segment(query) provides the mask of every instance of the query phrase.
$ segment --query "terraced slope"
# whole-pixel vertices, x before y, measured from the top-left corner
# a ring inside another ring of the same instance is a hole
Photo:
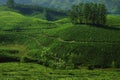
[[[0,14],[2,16],[0,19],[0,41],[0,47],[2,52],[1,55],[5,54],[4,59],[6,59],[6,61],[9,61],[8,58],[13,59],[14,61],[27,61],[32,62],[41,63],[42,59],[41,58],[41,54],[45,48],[49,48],[50,52],[56,54],[64,60],[63,56],[65,53],[65,55],[69,53],[69,54],[73,53],[71,54],[79,55],[77,59],[79,59],[74,63],[80,65],[80,63],[85,64],[89,64],[87,63],[86,63],[87,59],[85,57],[89,55],[88,59],[91,60],[92,57],[93,59],[92,60],[97,61],[96,58],[99,59],[103,59],[103,61],[99,63],[95,64],[97,65],[101,64],[106,58],[106,56],[106,55],[110,55],[107,58],[111,58],[111,60],[109,62],[110,65],[115,58],[117,64],[119,61],[119,55],[120,51],[119,52],[120,44],[120,28],[119,19],[120,21],[119,15],[115,16],[108,16],[108,18],[107,27],[101,27],[86,25],[72,25],[69,20],[69,19],[66,18],[64,19],[52,22],[26,16],[24,16],[18,13],[9,11],[2,11]],[[21,50],[17,49],[21,46],[23,46],[24,50],[21,55]],[[17,51],[18,55],[11,56],[11,52],[14,53],[14,51]],[[97,56],[94,58],[94,55],[99,55],[97,54],[101,54],[101,57]],[[11,48],[16,46],[19,47],[13,50]],[[10,49],[7,49],[7,46],[10,46]],[[80,58],[82,57],[80,55],[84,55],[84,57]],[[118,56],[118,57],[117,60],[115,56]],[[15,60],[14,59],[14,56],[16,57]],[[112,55],[114,55],[114,56],[115,57],[111,56]],[[90,61],[90,63],[92,62],[94,61]],[[110,66],[105,65],[108,67]],[[3,45],[4,47],[4,48],[2,47]],[[82,60],[85,60],[85,63],[84,61]],[[105,54],[104,56],[102,55]]]

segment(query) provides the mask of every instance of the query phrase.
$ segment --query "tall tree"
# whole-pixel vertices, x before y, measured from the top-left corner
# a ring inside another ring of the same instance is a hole
[[[84,4],[75,5],[71,8],[70,13],[70,18],[72,22],[72,23],[77,24],[75,23],[79,24],[84,23],[82,24],[86,24],[101,25],[105,25],[106,21],[107,10],[106,9],[105,5],[101,4],[89,3],[82,3]]]
[[[7,0],[6,5],[10,8],[14,8],[15,7],[15,3],[14,0]]]
[[[106,16],[107,11],[105,5],[101,4],[101,12],[100,10],[101,14],[101,18],[102,16],[101,23],[103,26],[106,22],[106,18],[107,14]]]
[[[78,18],[80,23],[84,22],[83,21],[83,17],[82,8],[84,5],[85,4],[81,3],[78,5],[78,12],[79,10],[78,14],[79,12]]]
[[[88,22],[89,15],[88,15],[90,11],[89,10],[89,4],[88,3],[84,4],[82,11],[83,10],[84,23],[87,24]]]
[[[70,11],[70,15],[69,13],[71,21],[73,24],[77,24],[78,22],[78,17],[77,19],[78,14],[76,5],[72,6],[72,9]]]

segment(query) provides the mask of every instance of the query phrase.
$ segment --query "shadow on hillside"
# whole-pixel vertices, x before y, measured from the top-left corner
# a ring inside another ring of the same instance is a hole
[[[13,58],[7,57],[0,57],[0,63],[7,62],[16,62],[21,61],[17,58]]]
[[[89,25],[94,27],[101,28],[110,30],[114,30],[119,31],[120,29],[120,28],[115,27],[107,25]]]

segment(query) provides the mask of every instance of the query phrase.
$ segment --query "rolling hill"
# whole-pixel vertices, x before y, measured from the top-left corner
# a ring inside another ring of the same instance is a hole
[[[119,19],[120,21],[119,15],[113,16],[115,15],[110,15],[108,16],[107,25],[109,26],[105,27],[101,27],[86,25],[75,25],[71,24],[68,18],[63,19],[56,21],[49,21],[43,20],[36,18],[22,15],[19,13],[18,13],[11,11],[2,11],[0,14],[2,16],[0,19],[0,37],[1,43],[0,41],[1,47],[2,54],[3,52],[6,60],[9,56],[9,58],[18,57],[16,60],[34,61],[38,63],[41,63],[42,60],[40,59],[44,58],[40,56],[44,50],[50,52],[50,56],[52,52],[55,56],[55,54],[65,61],[65,55],[70,54],[75,54],[78,58],[75,59],[81,59],[74,62],[75,65],[78,64],[78,65],[82,64],[87,65],[86,61],[90,61],[90,64],[93,64],[91,60],[91,57],[92,59],[93,55],[101,54],[101,56],[104,56],[97,59],[106,59],[105,56],[106,55],[110,54],[115,56],[118,55],[120,46],[119,47],[120,39],[120,28]],[[108,56],[112,58],[111,59],[108,64],[105,65],[101,67],[109,67],[111,63],[117,57],[110,56]],[[25,47],[25,51],[20,55],[21,51],[22,48],[19,49],[22,45],[24,49]],[[16,46],[16,44],[18,48],[12,49],[10,49]],[[90,57],[86,60],[86,56],[89,55]],[[118,62],[119,58],[117,58],[116,62],[118,65]],[[100,63],[94,64],[96,65],[100,65],[101,63],[100,61]],[[12,52],[15,54],[12,56],[9,55],[13,53]],[[9,50],[7,46],[9,46],[11,47]],[[81,58],[81,55],[85,56]],[[89,53],[93,53],[94,54],[89,54]],[[44,62],[44,61],[42,62],[43,64]],[[49,66],[51,65],[49,64],[48,64]],[[98,57],[100,56],[95,56]],[[6,56],[5,54],[6,52]],[[74,57],[73,60],[74,61]]]
[[[16,12],[12,11],[6,11],[1,9],[0,18],[0,63],[0,78],[5,80],[9,79],[14,80],[20,80],[27,79],[31,80],[35,79],[42,80],[47,80],[51,79],[56,80],[71,80],[71,78],[77,80],[91,79],[92,80],[101,80],[106,79],[110,80],[114,78],[115,79],[119,80],[120,79],[119,74],[120,74],[119,69],[111,69],[91,70],[86,70],[88,66],[93,65],[94,65],[98,68],[115,67],[120,67],[119,61],[120,57],[120,49],[119,51],[120,45],[120,15],[108,15],[107,20],[107,27],[101,27],[89,25],[75,25],[71,24],[69,18],[66,18],[55,21],[49,21],[36,18],[30,16],[26,16]],[[60,69],[65,69],[63,70],[58,70]],[[74,70],[71,69],[76,69]]]
[[[46,20],[40,17],[44,17],[43,15],[39,13],[36,16],[34,9],[33,11],[34,15],[28,15],[22,14],[16,9],[11,9],[7,7],[3,6],[0,6],[0,78],[4,80],[10,79],[13,80],[21,80],[25,79],[36,80],[71,80],[71,78],[77,80],[89,80],[87,79],[94,80],[101,80],[105,79],[109,80],[114,79],[118,80],[120,79],[119,74],[120,74],[120,70],[116,68],[120,68],[120,33],[120,15],[108,15],[107,18],[106,26],[99,26],[87,25],[83,24],[75,25],[71,23],[69,18],[64,18],[59,20],[51,21]],[[60,1],[52,0],[41,0],[41,4],[40,2],[38,4],[39,0],[29,0],[24,1],[16,0],[17,3],[33,4],[45,5],[43,6],[48,5],[48,7],[52,7],[56,8],[67,9],[70,7],[65,5],[68,4],[76,4],[77,2],[73,0],[59,0]],[[101,70],[92,70],[95,68],[99,68]],[[48,2],[50,3],[45,3],[43,4],[42,2]],[[61,4],[58,8],[57,4],[60,4]],[[5,1],[1,0],[2,4]],[[110,0],[110,5],[113,0]],[[28,5],[27,8],[32,8]],[[65,2],[67,3],[63,4],[62,4],[61,3]],[[22,9],[27,6],[24,6],[23,6]],[[105,68],[111,68],[106,70]],[[103,3],[106,1],[108,0],[104,0]],[[85,3],[87,0],[84,0]],[[53,16],[53,13],[50,14]],[[90,69],[91,70],[86,70],[86,69]],[[58,17],[58,13],[56,16]]]

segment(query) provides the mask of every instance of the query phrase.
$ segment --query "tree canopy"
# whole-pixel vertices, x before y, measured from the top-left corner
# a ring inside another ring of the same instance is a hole
[[[101,25],[105,25],[106,21],[107,11],[105,5],[101,4],[89,3],[79,3],[81,4],[72,6],[71,10],[70,11],[70,18],[73,24],[86,24]]]

